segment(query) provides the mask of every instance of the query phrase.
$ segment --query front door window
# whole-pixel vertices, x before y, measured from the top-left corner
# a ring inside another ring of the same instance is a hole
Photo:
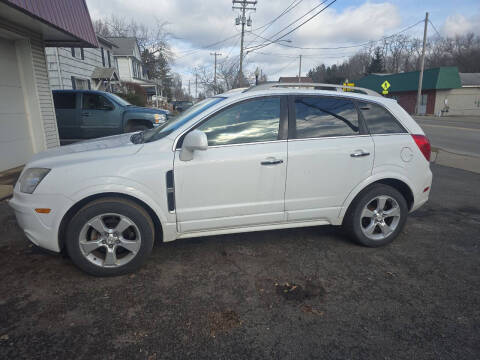
[[[268,97],[243,102],[230,107],[218,113],[197,128],[206,133],[209,146],[240,144],[269,141],[273,141],[278,139],[280,121],[280,97]]]

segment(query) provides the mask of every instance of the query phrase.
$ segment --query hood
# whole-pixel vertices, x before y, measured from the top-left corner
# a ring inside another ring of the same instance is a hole
[[[69,145],[58,147],[41,152],[33,156],[29,164],[34,162],[36,166],[44,166],[48,165],[47,163],[81,161],[85,161],[107,157],[115,157],[132,154],[136,152],[141,148],[141,144],[137,146],[130,141],[131,133],[117,135],[84,141]]]
[[[158,109],[149,108],[141,107],[133,105],[134,106],[129,106],[127,107],[127,111],[132,111],[137,112],[146,113],[157,114],[155,113],[162,114],[168,114],[169,112],[168,110]]]

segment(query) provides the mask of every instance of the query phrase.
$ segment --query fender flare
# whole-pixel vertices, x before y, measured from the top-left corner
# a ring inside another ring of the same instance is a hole
[[[339,214],[339,222],[342,223],[344,217],[348,209],[354,200],[358,195],[362,191],[367,187],[376,182],[389,179],[397,180],[402,182],[406,184],[409,188],[415,197],[415,188],[410,180],[406,176],[402,175],[397,172],[382,172],[380,173],[373,174],[369,177],[356,186],[349,194],[342,205]]]
[[[170,241],[176,239],[176,221],[174,220],[169,222],[164,210],[158,202],[153,200],[155,195],[143,190],[143,185],[132,182],[126,179],[122,178],[123,181],[133,183],[128,185],[124,184],[112,183],[110,178],[106,178],[110,181],[99,184],[91,184],[67,196],[74,203],[62,214],[58,229],[58,235],[59,247],[62,248],[63,244],[62,236],[65,229],[67,215],[80,204],[87,199],[92,198],[97,198],[103,196],[113,196],[118,195],[137,200],[150,208],[151,212],[156,216],[161,229],[163,241]],[[96,180],[107,180],[104,178],[100,178]]]

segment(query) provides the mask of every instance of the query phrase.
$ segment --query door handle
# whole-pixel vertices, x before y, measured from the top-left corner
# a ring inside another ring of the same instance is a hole
[[[350,156],[355,158],[359,157],[363,157],[371,155],[370,154],[369,152],[365,152],[362,150],[356,150],[354,153],[350,154]]]
[[[261,162],[261,165],[267,166],[271,165],[275,165],[282,164],[284,160],[278,159],[270,158],[272,159],[266,160]]]

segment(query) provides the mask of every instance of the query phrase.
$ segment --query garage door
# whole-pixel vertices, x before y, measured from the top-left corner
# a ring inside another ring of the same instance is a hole
[[[29,160],[33,153],[28,121],[27,119],[23,94],[18,66],[15,46],[13,42],[5,39],[0,38],[0,140],[0,171],[18,166],[23,164]]]

